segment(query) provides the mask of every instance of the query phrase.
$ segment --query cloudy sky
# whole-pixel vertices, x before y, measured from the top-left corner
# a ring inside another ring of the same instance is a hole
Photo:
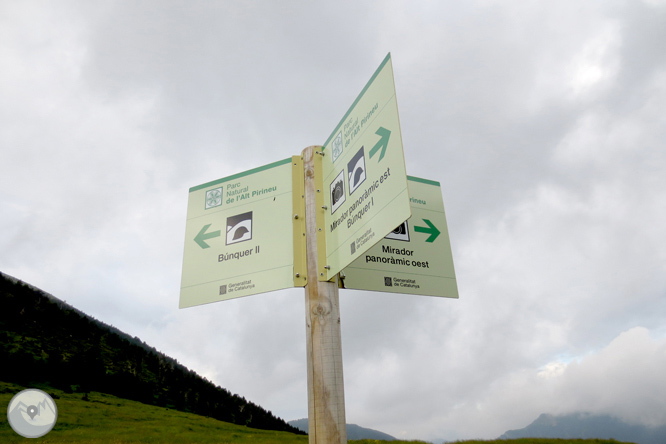
[[[310,145],[323,144],[387,53],[391,51],[408,174],[441,182],[460,294],[460,300],[346,290],[340,295],[347,421],[409,439],[494,438],[509,429],[525,427],[541,413],[585,412],[612,414],[637,424],[666,424],[666,78],[666,2],[660,0],[523,2],[515,1],[352,1],[348,2],[250,1],[2,1],[0,12],[0,271],[36,285],[91,315],[149,343],[200,374],[289,420],[307,416],[304,290],[292,289],[180,310],[178,306],[188,188],[294,155]]]

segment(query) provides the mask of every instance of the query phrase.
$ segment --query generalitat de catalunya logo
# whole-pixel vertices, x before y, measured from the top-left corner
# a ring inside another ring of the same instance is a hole
[[[44,391],[37,389],[27,389],[20,392],[13,397],[8,405],[7,414],[9,424],[16,433],[27,438],[37,438],[46,435],[55,425],[57,418],[57,407],[53,399]]]

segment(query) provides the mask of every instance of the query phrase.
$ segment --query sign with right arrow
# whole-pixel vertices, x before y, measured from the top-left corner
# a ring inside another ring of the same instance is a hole
[[[410,208],[402,140],[391,59],[389,53],[323,146],[322,169],[319,186],[321,202],[317,215],[318,229],[325,241],[318,246],[319,262],[319,280],[330,280],[341,270],[365,252],[410,215]]]
[[[408,176],[408,182],[411,212],[412,216],[385,237],[378,243],[344,269],[341,274],[344,288],[410,294],[458,298],[458,292],[440,184],[434,181]]]

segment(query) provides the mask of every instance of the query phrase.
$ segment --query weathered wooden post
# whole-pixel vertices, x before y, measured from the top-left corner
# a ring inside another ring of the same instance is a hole
[[[315,156],[320,156],[321,146],[310,146],[302,151],[304,168],[305,184],[307,268],[308,278],[305,288],[306,337],[308,392],[309,444],[330,444],[347,443],[342,355],[338,283],[318,280],[317,231],[316,212],[325,210],[316,206],[316,195],[325,191],[316,187]]]

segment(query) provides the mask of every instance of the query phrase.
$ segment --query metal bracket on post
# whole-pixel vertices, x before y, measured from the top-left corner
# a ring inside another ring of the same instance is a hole
[[[292,156],[292,215],[293,237],[294,259],[293,271],[294,287],[304,287],[307,283],[307,267],[306,244],[306,228],[304,178],[303,156]]]
[[[308,280],[305,288],[306,336],[308,389],[309,444],[347,444],[340,320],[338,283],[334,281],[318,281],[318,274],[324,272],[326,265],[323,199],[321,159],[321,147],[310,147],[303,150],[304,183],[307,260]]]
[[[324,153],[320,151],[322,147],[313,147],[314,153],[312,156],[312,166],[311,171],[313,175],[314,193],[313,193],[315,205],[311,210],[315,217],[317,245],[317,273],[312,275],[312,279],[316,278],[321,281],[326,281],[327,272],[325,268],[327,252],[326,253],[325,220],[325,213],[328,208],[325,204],[323,181],[323,159]]]

